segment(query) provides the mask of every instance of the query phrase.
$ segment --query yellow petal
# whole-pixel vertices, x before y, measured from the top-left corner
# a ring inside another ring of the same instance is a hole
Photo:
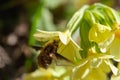
[[[111,45],[110,50],[110,55],[114,56],[116,58],[113,58],[117,61],[120,61],[120,39],[117,38],[116,37]]]
[[[71,61],[71,62],[76,63],[78,59],[79,61],[81,59],[79,51],[81,49],[71,38],[69,42],[67,45],[66,45],[61,42],[59,44],[58,51],[57,49],[58,54],[59,54]]]
[[[57,68],[56,66],[54,70],[50,68],[47,70],[52,73],[51,74],[55,77],[60,77],[64,74],[66,73],[64,72],[68,71],[64,68],[66,67],[61,66],[57,66]]]
[[[99,43],[103,42],[110,36],[112,32],[111,33],[111,28],[107,26],[99,24],[100,23],[95,23],[91,28],[89,32],[89,39],[90,41],[94,41],[99,44]]]
[[[76,80],[80,79],[80,80],[85,77],[89,74],[89,65],[88,60],[82,60],[80,63],[73,68],[72,80]]]
[[[101,68],[94,68],[93,70],[92,68],[89,74],[90,75],[88,75],[82,80],[107,80],[107,74],[104,73]]]
[[[97,68],[101,65],[102,61],[102,59],[94,58],[90,60],[90,67],[93,68]]]
[[[24,80],[50,80],[50,79],[52,76],[50,72],[44,69],[37,69],[37,70],[31,73],[26,75],[24,78]]]
[[[106,65],[103,66],[105,67],[101,66],[103,67],[99,66],[98,68],[91,68],[90,65],[91,65],[89,61],[91,60],[89,60],[84,61],[83,59],[82,63],[81,63],[77,66],[75,67],[73,71],[72,80],[106,80],[107,78],[106,71],[102,70],[105,68],[106,70]]]

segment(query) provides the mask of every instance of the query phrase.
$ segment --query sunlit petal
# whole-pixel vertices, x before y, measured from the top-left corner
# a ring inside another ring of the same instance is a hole
[[[107,26],[102,25],[98,23],[95,23],[91,28],[89,32],[89,39],[90,41],[94,41],[99,44],[100,43],[105,41],[111,34],[111,28]]]
[[[80,49],[81,49],[74,41],[70,39],[69,43],[66,45],[61,42],[59,44],[58,51],[57,49],[58,54],[62,55],[63,56],[74,63],[76,63],[78,59],[79,61],[81,58],[80,54],[79,53]]]
[[[110,61],[106,60],[105,61],[105,62],[111,69],[114,75],[117,75],[118,73],[118,68],[113,65]]]
[[[40,41],[44,41],[45,42],[46,41],[55,39],[57,36],[58,38],[58,36],[60,32],[56,31],[53,32],[52,30],[51,32],[49,31],[37,30],[37,32],[32,36],[34,36],[36,40]]]
[[[110,55],[112,55],[116,57],[113,59],[120,62],[120,39],[117,38],[116,37],[111,45],[110,50]]]

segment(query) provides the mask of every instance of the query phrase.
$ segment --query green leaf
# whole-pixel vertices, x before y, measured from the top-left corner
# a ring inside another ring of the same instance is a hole
[[[96,23],[99,23],[104,25],[109,26],[109,25],[106,20],[105,15],[103,15],[103,10],[98,10],[100,9],[96,10],[93,10],[91,11],[93,14],[95,18]]]
[[[89,38],[89,31],[91,27],[93,24],[94,22],[95,24],[95,19],[91,12],[88,10],[86,10],[84,14],[84,16],[82,20],[79,24],[80,28],[80,35],[81,43],[80,41],[81,45],[81,48],[84,49],[80,51],[80,53],[82,57],[83,58],[87,57],[88,50],[91,46],[91,41],[90,43],[88,36]],[[91,21],[91,19],[92,19],[92,20]]]
[[[50,12],[47,8],[44,8],[42,9],[42,15],[41,15],[41,18],[40,17],[38,18],[40,21],[35,24],[37,24],[38,29],[41,29],[41,30],[48,30],[48,31],[51,31],[51,30],[53,31],[53,30],[56,30],[56,27],[55,24],[53,23],[53,17],[52,14]],[[43,29],[41,27],[43,27]],[[39,18],[40,18],[40,19]]]
[[[88,50],[90,47],[90,43],[88,38],[88,34],[90,27],[89,23],[88,25],[86,21],[83,21],[80,28],[80,40],[81,38],[80,42],[81,44],[80,45],[83,50],[80,51],[81,57],[83,58],[87,57]]]
[[[108,15],[110,20],[113,20],[112,23],[116,23],[114,22],[119,23],[120,23],[120,17],[118,13],[118,12],[113,9],[109,7],[108,7],[104,9],[105,13]]]
[[[84,15],[85,10],[90,6],[86,5],[84,6],[74,14],[67,24],[67,27],[71,33],[72,34],[78,29],[79,25],[79,24],[81,21]]]
[[[99,22],[107,26],[109,25],[111,28],[114,28],[114,24],[116,23],[119,24],[120,22],[120,17],[118,12],[114,10],[114,9],[102,4],[98,3],[95,3],[97,4],[92,4],[94,5],[90,6],[89,10],[91,10],[96,17],[98,22]],[[102,18],[103,21],[101,21]],[[96,13],[97,13],[97,14],[96,15]],[[102,14],[102,15],[101,16],[101,14]],[[102,17],[103,16],[105,17]],[[101,19],[100,20],[100,18],[101,18]]]
[[[33,36],[34,33],[36,32],[37,22],[39,22],[41,17],[42,12],[43,4],[41,3],[36,12],[33,18],[32,22],[32,26],[30,31],[29,42],[30,45],[34,45],[35,44],[35,40]]]
[[[53,22],[52,15],[48,9],[46,7],[45,9],[42,3],[41,3],[33,17],[32,23],[32,27],[30,32],[30,36],[29,43],[31,45],[35,45],[35,41],[36,42],[34,38],[33,37],[34,32],[35,33],[37,29],[49,31],[53,31],[57,30],[57,29],[54,23]]]

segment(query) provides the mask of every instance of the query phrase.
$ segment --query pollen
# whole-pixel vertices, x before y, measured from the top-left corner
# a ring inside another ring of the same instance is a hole
[[[119,29],[115,31],[115,37],[120,39],[120,29]]]

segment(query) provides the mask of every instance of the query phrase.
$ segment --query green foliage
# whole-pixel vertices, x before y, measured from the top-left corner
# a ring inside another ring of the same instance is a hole
[[[61,0],[57,0],[56,2],[56,0],[52,1],[42,0],[39,4],[39,6],[38,6],[36,11],[35,12],[32,18],[32,25],[30,33],[29,42],[30,45],[34,45],[38,43],[38,41],[37,43],[33,37],[33,35],[36,31],[36,29],[46,30],[49,31],[53,31],[57,30],[57,28],[53,21],[53,16],[50,11],[49,8],[56,8],[60,3],[61,5]],[[55,4],[57,5],[52,5]]]
[[[62,4],[64,0],[42,0],[42,1],[46,7],[53,9],[57,7]]]

